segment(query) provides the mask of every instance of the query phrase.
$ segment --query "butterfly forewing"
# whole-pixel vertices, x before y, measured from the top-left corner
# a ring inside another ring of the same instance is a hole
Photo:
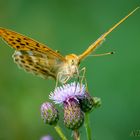
[[[11,47],[16,49],[15,53],[14,53],[13,57],[16,63],[21,67],[27,71],[43,77],[44,78],[52,77],[56,79],[57,74],[58,70],[61,66],[61,65],[65,60],[65,58],[63,56],[56,52],[44,45],[34,40],[17,33],[6,29],[0,28],[0,37],[2,37]]]
[[[47,54],[52,55],[56,57],[57,57],[63,61],[65,61],[64,57],[58,53],[47,47],[47,46],[40,43],[32,39],[20,34],[7,29],[1,28],[0,29],[0,37],[1,37],[11,46],[17,50],[24,50],[37,51],[43,53],[49,53]]]

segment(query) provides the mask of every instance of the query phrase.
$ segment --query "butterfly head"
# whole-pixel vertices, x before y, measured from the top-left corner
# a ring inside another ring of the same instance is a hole
[[[66,62],[66,66],[67,68],[66,69],[69,76],[72,77],[75,75],[78,75],[79,73],[78,68],[79,70],[79,63],[80,65],[79,57],[77,55],[73,54],[70,54],[65,56]]]
[[[74,54],[68,54],[70,55],[66,55],[65,58],[65,62],[63,66],[59,69],[59,80],[61,83],[65,83],[71,78],[75,76],[79,75],[79,70],[78,72],[79,65],[80,63],[78,62],[80,62],[78,56]]]
[[[70,55],[66,55],[65,58],[67,63],[70,67],[73,66],[78,66],[80,64],[79,57],[77,55],[73,54],[68,54]]]

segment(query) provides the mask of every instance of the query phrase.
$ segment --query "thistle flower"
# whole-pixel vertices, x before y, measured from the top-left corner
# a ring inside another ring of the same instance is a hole
[[[64,108],[64,123],[67,128],[74,130],[72,129],[77,129],[83,124],[84,120],[84,114],[80,108],[79,99],[84,98],[85,92],[85,86],[83,85],[78,84],[80,83],[72,82],[74,83],[67,84],[60,87],[57,87],[50,95],[50,99],[51,99],[57,104],[63,104]]]
[[[45,136],[44,136],[39,140],[55,140],[49,135]]]
[[[85,85],[80,85],[79,83],[73,82],[73,83],[62,85],[61,87],[57,87],[54,91],[55,92],[51,92],[49,98],[50,96],[51,101],[52,100],[57,104],[62,104],[67,101],[71,98],[73,98],[77,100],[77,102],[79,98],[84,98],[85,92]]]
[[[54,125],[58,122],[59,118],[58,111],[52,103],[46,102],[42,104],[41,109],[41,115],[43,119],[46,124]]]

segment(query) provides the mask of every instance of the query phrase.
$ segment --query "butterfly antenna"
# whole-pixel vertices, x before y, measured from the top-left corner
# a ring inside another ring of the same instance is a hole
[[[79,60],[81,60],[85,58],[87,56],[94,50],[98,47],[96,46],[99,46],[105,38],[107,35],[108,35],[117,27],[122,23],[130,16],[137,10],[140,8],[140,7],[138,7],[136,8],[127,15],[117,23],[111,28],[100,37],[92,44],[89,46],[89,48],[80,55],[79,56]]]
[[[90,56],[104,56],[116,53],[113,51],[111,52],[110,52],[99,54],[87,55]]]

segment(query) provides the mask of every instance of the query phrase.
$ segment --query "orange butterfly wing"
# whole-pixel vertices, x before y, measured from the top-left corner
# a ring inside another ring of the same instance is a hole
[[[20,50],[18,51],[22,50],[29,51],[27,50],[33,51],[37,51],[41,53],[45,53],[51,55],[52,55],[62,60],[63,61],[65,61],[65,58],[63,56],[49,48],[45,45],[41,44],[38,42],[32,39],[20,34],[10,30],[2,28],[0,28],[0,37],[1,37],[11,46],[17,50]]]
[[[32,39],[15,32],[11,31],[7,29],[0,28],[0,37],[2,37],[11,47],[16,49],[15,53],[14,53],[13,57],[16,63],[25,70],[34,74],[39,75],[44,78],[48,78],[50,76],[56,79],[57,74],[58,70],[61,66],[65,60],[65,59],[63,56],[56,52],[44,45]]]

